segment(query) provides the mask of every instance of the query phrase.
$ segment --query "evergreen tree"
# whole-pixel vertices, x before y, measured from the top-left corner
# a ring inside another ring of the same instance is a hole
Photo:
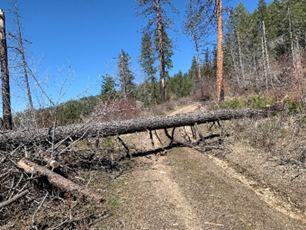
[[[115,98],[117,93],[115,87],[116,89],[117,84],[115,83],[115,79],[112,77],[108,75],[106,75],[102,77],[102,83],[101,88],[102,86],[101,92],[101,96],[102,100],[106,100]]]
[[[262,21],[266,21],[267,23],[269,15],[268,14],[268,10],[267,5],[265,0],[259,0],[258,5],[258,9],[257,7],[258,11],[257,15],[258,17],[260,27],[262,23]]]
[[[165,80],[168,81],[166,80],[170,77],[169,74],[169,69],[170,71],[173,67],[173,63],[171,58],[173,55],[173,47],[171,39],[169,38],[167,33],[165,29],[163,27],[163,33],[162,31],[163,37],[163,42],[164,60],[164,64]],[[155,35],[155,48],[157,53],[159,48],[158,43],[159,41],[158,34],[157,32]]]
[[[199,84],[200,84],[203,82],[199,80],[198,73],[198,64],[197,60],[195,56],[193,56],[191,67],[188,72],[188,76],[190,80],[192,83],[192,93],[196,93],[197,89],[199,88]],[[201,96],[203,96],[202,94]]]
[[[131,94],[135,85],[133,81],[135,78],[135,77],[130,69],[131,62],[131,58],[128,53],[126,53],[122,48],[121,53],[119,53],[118,59],[119,61],[117,65],[118,69],[118,73],[121,84],[121,90],[123,94],[123,97],[126,98]]]
[[[145,73],[146,77],[146,82],[144,85],[149,94],[150,95],[146,94],[147,97],[151,97],[148,103],[148,105],[152,104],[149,102],[153,101],[156,105],[158,100],[157,98],[158,96],[155,82],[156,84],[156,79],[155,75],[157,71],[156,67],[154,67],[154,64],[156,60],[155,52],[151,38],[149,34],[150,33],[144,33],[141,42],[141,55],[139,61],[143,71]],[[148,99],[145,100],[148,101]]]
[[[166,99],[166,75],[165,68],[166,66],[170,67],[170,63],[166,63],[168,58],[173,56],[164,52],[165,45],[167,38],[164,37],[166,28],[168,28],[174,23],[166,14],[166,6],[170,6],[173,12],[177,11],[170,0],[137,0],[137,5],[139,10],[142,10],[136,14],[139,16],[149,17],[149,21],[145,29],[147,33],[151,30],[153,34],[157,33],[158,41],[157,47],[158,47],[159,68],[160,80],[160,84],[161,102],[164,102]]]

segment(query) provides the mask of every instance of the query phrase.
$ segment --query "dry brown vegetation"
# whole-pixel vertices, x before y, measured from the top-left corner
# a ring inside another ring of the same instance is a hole
[[[183,127],[176,129],[173,144],[169,146],[171,141],[163,131],[152,132],[153,144],[149,132],[124,135],[120,136],[125,145],[116,137],[110,137],[97,139],[91,138],[44,149],[45,145],[26,148],[19,146],[9,151],[1,150],[0,187],[0,205],[26,190],[28,192],[9,205],[0,206],[0,229],[217,229],[305,229],[304,214],[306,210],[306,204],[303,198],[306,194],[305,183],[305,118],[302,112],[290,109],[276,116],[258,120],[248,119],[225,121],[219,125],[205,124],[193,128]],[[102,196],[104,203],[95,203],[85,199],[80,199],[49,184],[45,178],[27,173],[16,166],[17,161],[26,156],[34,162],[51,169],[45,157],[52,154],[61,165],[53,171]],[[168,102],[150,111],[142,111],[143,116],[192,112],[196,110],[205,110],[214,105],[206,105],[188,98],[174,103]],[[126,158],[127,148],[134,159]],[[200,132],[205,138],[201,142]]]

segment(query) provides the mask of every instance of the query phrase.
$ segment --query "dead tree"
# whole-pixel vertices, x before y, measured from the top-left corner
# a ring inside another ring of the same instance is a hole
[[[194,0],[189,0],[186,12],[187,12],[187,14],[184,23],[184,33],[191,37],[194,43],[195,48],[196,52],[196,58],[198,75],[199,85],[201,92],[201,96],[203,99],[204,95],[202,80],[201,68],[200,59],[200,52],[201,47],[200,43],[203,39],[205,35],[205,32],[207,35],[207,30],[203,30],[203,26],[204,16],[202,13],[201,8],[200,6],[199,8]]]
[[[12,122],[11,107],[10,90],[9,77],[8,62],[7,47],[6,36],[5,21],[5,17],[4,12],[1,8],[0,11],[0,55],[1,69],[2,91],[3,114],[3,128],[7,130],[11,130],[12,128]]]
[[[75,183],[48,169],[26,159],[22,159],[22,160],[18,162],[18,166],[23,169],[28,173],[35,174],[39,176],[43,176],[47,178],[48,182],[54,186],[59,188],[63,191],[66,191],[81,199],[83,198],[83,196],[92,200],[99,203],[103,201],[102,197],[86,188],[79,185]]]
[[[17,34],[18,32],[16,39],[17,39],[18,47],[17,49],[21,57],[23,71],[24,73],[24,78],[26,86],[27,95],[31,111],[32,125],[35,125],[36,121],[35,116],[35,112],[32,97],[29,80],[29,74],[25,51],[24,46],[24,42],[22,34],[22,30],[20,20],[19,12],[17,4],[17,0],[15,0],[14,4],[15,10],[16,21],[17,29]]]
[[[223,48],[223,26],[222,7],[222,0],[216,0],[216,7],[217,27],[217,67],[216,71],[217,83],[217,102],[220,102],[220,100],[223,100],[224,95],[221,94],[225,93],[223,91],[223,71],[224,73],[223,66],[224,59]]]
[[[144,132],[148,130],[154,130],[179,127],[210,122],[216,122],[224,120],[238,119],[247,117],[248,118],[259,118],[266,117],[273,114],[275,114],[281,109],[278,107],[268,107],[270,108],[256,109],[245,109],[223,110],[219,110],[207,112],[206,113],[200,112],[170,116],[145,118],[109,122],[99,123],[76,124],[58,127],[54,129],[48,128],[23,130],[16,132],[3,132],[0,136],[0,149],[2,148],[9,149],[19,145],[31,145],[34,143],[45,143],[58,142],[67,139],[78,140],[90,137],[104,137],[139,132]]]

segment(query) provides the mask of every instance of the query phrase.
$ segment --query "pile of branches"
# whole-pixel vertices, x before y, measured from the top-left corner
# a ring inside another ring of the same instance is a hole
[[[21,144],[11,151],[5,151],[1,150],[0,155],[0,225],[0,229],[87,229],[106,215],[108,211],[102,205],[104,201],[103,197],[97,192],[87,188],[91,178],[86,178],[84,172],[96,170],[107,175],[112,172],[120,172],[123,170],[118,160],[123,157],[113,149],[107,147],[103,148],[95,148],[96,140],[84,140],[78,141],[54,143],[54,142],[35,143],[28,145]],[[90,212],[86,209],[97,210]]]

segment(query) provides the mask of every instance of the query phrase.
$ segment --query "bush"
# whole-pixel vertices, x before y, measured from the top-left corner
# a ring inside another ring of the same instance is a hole
[[[246,104],[246,103],[243,99],[237,98],[227,101],[222,102],[219,106],[220,108],[233,109],[244,108]]]
[[[137,107],[136,103],[134,100],[130,99],[126,98],[128,99],[120,99],[104,101],[98,105],[97,106],[94,112],[92,113],[91,117],[94,121],[99,122],[123,120],[141,117],[140,116],[141,114],[141,109]]]
[[[259,95],[251,97],[248,101],[248,104],[250,108],[261,108],[265,107],[270,106],[273,104],[274,104],[274,99],[267,99],[264,97],[260,95]]]

